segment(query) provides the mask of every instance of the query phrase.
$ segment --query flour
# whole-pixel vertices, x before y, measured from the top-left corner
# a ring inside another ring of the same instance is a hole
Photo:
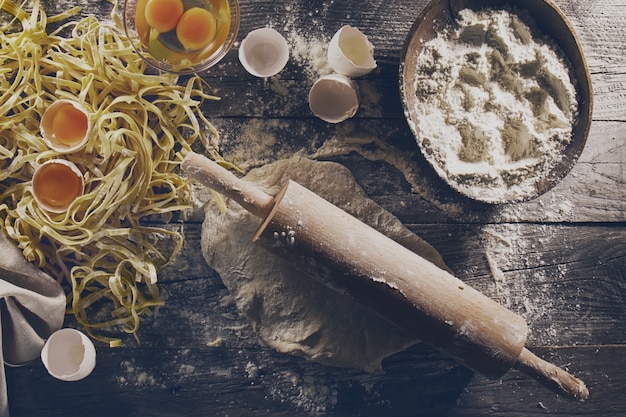
[[[305,35],[295,30],[291,30],[287,36],[287,40],[290,47],[291,59],[301,67],[303,68],[305,73],[308,78],[309,82],[313,82],[318,78],[324,75],[330,74],[332,71],[328,63],[327,56],[327,45],[329,40],[326,36],[314,37],[310,35]]]
[[[425,44],[417,63],[416,93],[418,98],[415,110],[418,141],[426,156],[441,176],[462,192],[485,201],[521,200],[534,194],[537,185],[562,158],[562,151],[571,138],[573,124],[577,116],[576,91],[570,80],[567,66],[551,46],[532,37],[530,30],[517,16],[504,10],[478,12],[462,10],[457,24]]]
[[[481,244],[485,249],[485,254],[494,283],[495,294],[488,287],[481,290],[505,306],[523,317],[529,325],[528,345],[552,345],[563,343],[564,336],[559,333],[558,316],[565,306],[550,286],[556,280],[560,281],[569,273],[565,264],[554,267],[546,262],[541,248],[549,247],[556,236],[550,235],[550,227],[542,225],[540,233],[527,235],[527,228],[522,224],[496,224],[485,226],[481,234]],[[543,292],[536,288],[544,288]]]
[[[156,377],[135,363],[133,359],[120,362],[121,374],[116,377],[116,379],[120,386],[125,387],[140,388],[144,389],[159,388],[163,389],[165,386],[162,382],[158,381]]]
[[[288,402],[298,409],[302,410],[313,415],[325,415],[332,410],[337,404],[339,400],[339,391],[338,384],[334,383],[329,383],[321,377],[298,373],[294,371],[283,371],[276,374],[279,383],[269,386],[268,393],[271,398],[282,403]]]
[[[290,51],[290,60],[302,69],[310,85],[321,75],[326,75],[332,72],[327,60],[327,46],[330,39],[327,33],[324,23],[326,19],[319,14],[324,14],[325,10],[316,10],[315,13],[309,10],[309,5],[304,6],[301,2],[295,1],[286,6],[285,14],[280,15],[280,24],[272,22],[268,24],[283,34],[287,41]],[[301,19],[306,13],[306,21],[304,25]]]

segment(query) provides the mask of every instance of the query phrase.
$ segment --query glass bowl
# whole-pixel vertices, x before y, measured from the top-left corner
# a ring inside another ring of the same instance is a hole
[[[123,12],[123,21],[125,32],[137,53],[151,66],[158,70],[179,74],[188,74],[201,72],[217,64],[229,51],[236,41],[240,24],[240,14],[238,0],[125,0]]]

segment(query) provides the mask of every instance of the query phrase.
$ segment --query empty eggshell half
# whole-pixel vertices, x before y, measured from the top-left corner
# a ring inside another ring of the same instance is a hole
[[[355,115],[359,106],[358,89],[356,83],[345,76],[340,74],[332,74],[322,77],[317,80],[311,88],[309,92],[309,105],[311,110],[316,116],[325,121],[331,123],[339,123]]]
[[[365,35],[357,28],[347,25],[345,25],[336,32],[329,44],[327,54],[329,64],[333,69],[337,73],[351,77],[356,77],[364,75],[375,69],[377,65],[374,56],[374,47]]]
[[[66,328],[54,332],[46,342],[41,353],[41,358],[44,365],[50,374],[56,378],[65,381],[76,381],[85,378],[91,373],[95,366],[96,360],[96,353],[94,345],[88,337],[80,331],[70,328]]]
[[[241,43],[238,54],[240,62],[247,71],[254,76],[263,78],[270,77],[277,74],[284,68],[288,61],[289,57],[289,47],[286,40],[280,33],[273,29],[269,28],[261,28],[252,31],[245,37]]]
[[[43,139],[50,148],[61,153],[67,153],[75,151],[84,146],[88,141],[92,126],[89,112],[77,102],[62,99],[55,101],[45,110],[40,123],[40,131]]]

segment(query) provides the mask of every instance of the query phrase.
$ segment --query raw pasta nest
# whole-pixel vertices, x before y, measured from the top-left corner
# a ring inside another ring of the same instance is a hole
[[[28,10],[7,0],[0,0],[3,16],[0,32],[0,225],[6,235],[17,241],[27,259],[56,278],[68,289],[68,309],[93,337],[115,346],[121,344],[121,339],[108,333],[114,327],[136,335],[141,316],[163,304],[157,286],[157,272],[180,252],[183,242],[181,233],[158,223],[145,221],[156,216],[168,216],[189,206],[191,199],[190,184],[178,174],[178,166],[195,140],[202,139],[215,158],[216,130],[201,112],[203,102],[217,98],[204,93],[200,77],[192,77],[179,85],[173,75],[147,75],[145,66],[120,28],[115,2],[111,21],[102,22],[93,17],[70,21],[80,11],[76,8],[49,19],[36,0]],[[76,200],[66,213],[52,214],[39,207],[32,196],[32,173],[37,166],[52,158],[63,158],[74,162],[85,175],[86,193]],[[57,99],[74,100],[92,112],[93,132],[85,148],[74,153],[60,154],[46,147],[39,133],[39,122],[45,109]],[[111,300],[104,316],[94,305]],[[203,128],[210,130],[208,135],[203,135]]]

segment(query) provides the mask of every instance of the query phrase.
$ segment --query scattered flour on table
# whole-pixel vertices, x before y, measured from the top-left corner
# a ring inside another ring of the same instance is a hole
[[[484,248],[490,272],[494,281],[495,293],[489,295],[500,303],[523,317],[529,324],[529,343],[536,345],[559,344],[559,327],[551,317],[558,312],[561,305],[554,287],[554,273],[563,276],[568,273],[566,263],[556,266],[547,264],[543,259],[544,247],[549,246],[553,237],[549,234],[550,226],[542,227],[538,236],[528,236],[523,233],[525,225],[512,223],[486,225],[481,234],[481,244]],[[486,293],[493,292],[486,288],[482,290]],[[531,281],[533,288],[527,287]]]
[[[329,74],[332,72],[327,59],[327,45],[329,41],[328,37],[324,36],[317,38],[311,37],[311,35],[304,34],[295,29],[288,32],[287,36],[287,40],[290,45],[291,58],[303,68],[311,83],[321,76]]]
[[[310,84],[322,75],[326,75],[332,72],[327,59],[327,47],[330,37],[324,25],[325,18],[319,17],[324,14],[323,10],[316,11],[320,16],[315,17],[310,10],[305,12],[300,2],[295,1],[286,6],[284,15],[280,15],[280,23],[269,22],[269,26],[280,32],[285,38],[289,46],[290,60],[301,67]],[[306,19],[305,23],[300,19]]]
[[[282,402],[288,402],[298,409],[303,410],[314,415],[323,415],[332,410],[337,405],[339,393],[337,385],[315,377],[311,375],[301,374],[288,370],[280,372],[277,376],[279,382],[272,385],[269,389],[269,395],[275,400]]]
[[[355,153],[370,161],[382,161],[398,169],[410,185],[414,193],[418,194],[443,212],[453,216],[464,214],[462,206],[458,204],[442,202],[436,197],[437,191],[425,183],[423,174],[419,165],[415,163],[413,153],[399,149],[381,139],[386,134],[382,132],[364,133],[363,131],[355,132],[352,124],[345,124],[337,130],[336,135],[325,142],[308,157],[315,159],[326,159]]]
[[[157,379],[153,374],[137,365],[133,359],[127,360],[121,362],[120,366],[122,373],[121,375],[117,376],[117,381],[121,387],[143,388],[145,389],[156,388],[163,388],[166,386],[161,382],[157,381]]]
[[[426,43],[416,63],[417,69],[415,88],[418,100],[415,105],[415,128],[418,132],[418,142],[440,175],[464,193],[493,201],[522,199],[533,194],[539,180],[545,177],[562,158],[562,151],[571,138],[573,124],[577,116],[576,93],[569,76],[568,67],[552,46],[532,37],[530,29],[515,15],[505,10],[487,10],[479,13],[465,9],[459,13],[458,26],[452,27]]]
[[[260,166],[274,161],[278,159],[285,158],[293,154],[295,150],[287,144],[283,143],[280,138],[299,134],[299,132],[292,130],[293,125],[280,119],[251,119],[251,120],[231,126],[227,129],[232,131],[231,135],[235,136],[238,139],[228,144],[228,160],[244,170],[248,170],[252,167]]]

